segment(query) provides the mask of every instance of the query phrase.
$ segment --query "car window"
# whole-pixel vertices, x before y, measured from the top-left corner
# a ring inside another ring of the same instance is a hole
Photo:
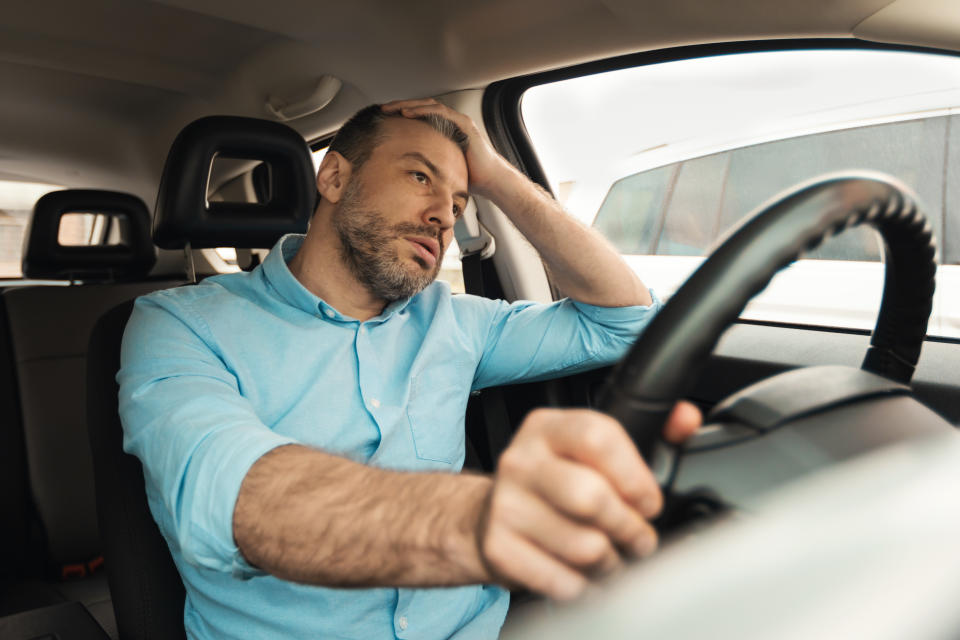
[[[960,66],[960,58],[901,51],[839,49],[748,53],[662,63],[535,86],[522,97],[521,110],[531,141],[556,195],[572,214],[604,233],[650,286],[667,298],[732,226],[771,197],[795,185],[831,172],[880,171],[913,188],[938,240],[941,265],[930,334],[960,336],[960,322],[942,294],[960,274],[960,242],[947,232],[960,224],[960,187],[952,177],[960,166]],[[883,285],[882,244],[874,231],[857,227],[827,240],[780,275],[746,310],[743,317],[783,322],[872,329]]]
[[[22,277],[21,262],[24,233],[35,202],[46,193],[63,188],[55,185],[31,182],[7,181],[0,180],[0,278],[18,278]],[[72,218],[65,215],[65,224],[61,225],[61,237],[65,237],[71,243],[85,243],[84,239],[89,237],[89,232],[84,234],[86,221],[81,217]]]

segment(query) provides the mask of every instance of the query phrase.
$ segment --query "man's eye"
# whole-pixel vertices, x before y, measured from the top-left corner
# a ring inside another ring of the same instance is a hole
[[[412,174],[415,180],[423,184],[428,184],[429,180],[428,176],[424,173],[419,171],[413,171]]]
[[[453,214],[455,218],[459,218],[462,214],[463,212],[462,208],[458,205],[454,205],[453,208]]]

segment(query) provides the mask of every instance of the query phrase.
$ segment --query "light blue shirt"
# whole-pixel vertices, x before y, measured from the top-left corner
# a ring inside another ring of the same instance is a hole
[[[150,509],[168,543],[186,588],[185,625],[191,638],[457,638],[461,640],[496,637],[506,614],[510,594],[495,586],[470,585],[456,588],[343,590],[302,585],[281,580],[251,567],[239,552],[232,536],[232,515],[240,484],[252,464],[268,450],[290,443],[304,444],[369,465],[399,470],[459,472],[465,456],[465,410],[470,390],[567,374],[611,363],[622,355],[659,306],[607,309],[565,300],[546,305],[524,302],[508,303],[467,295],[451,295],[448,284],[437,281],[412,298],[390,304],[382,314],[363,323],[345,316],[305,289],[286,267],[302,243],[302,236],[285,236],[255,271],[208,278],[199,285],[159,291],[138,299],[123,340],[119,403],[127,450],[143,462]]]

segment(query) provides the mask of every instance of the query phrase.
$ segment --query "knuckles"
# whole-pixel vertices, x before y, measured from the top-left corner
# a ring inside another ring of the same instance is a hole
[[[578,518],[592,522],[598,520],[609,504],[611,489],[599,478],[593,475],[587,475],[570,490],[567,497],[568,503],[567,509]]]
[[[524,518],[524,501],[520,492],[512,487],[501,484],[491,496],[489,508],[489,521],[491,527],[508,526],[514,526]]]
[[[480,549],[486,563],[499,576],[513,578],[509,574],[511,551],[503,529],[498,525],[492,522],[482,541]]]
[[[598,531],[588,531],[580,534],[572,543],[568,551],[566,560],[571,564],[583,569],[594,569],[603,565],[611,555],[616,553],[608,537]]]
[[[530,467],[536,463],[531,458],[532,452],[527,451],[528,447],[520,446],[518,442],[506,449],[499,459],[497,467],[498,475],[509,477],[522,477]]]
[[[487,566],[499,579],[517,583],[559,599],[567,599],[586,586],[587,575],[610,570],[620,563],[620,553],[612,540],[640,555],[647,555],[655,544],[655,538],[645,520],[661,510],[662,497],[654,479],[636,454],[638,468],[632,469],[622,457],[617,472],[608,478],[599,467],[583,461],[598,460],[622,453],[623,447],[633,445],[619,423],[609,416],[590,410],[563,410],[543,408],[533,410],[527,415],[513,440],[498,461],[495,483],[489,500],[485,531],[480,544],[480,551]],[[524,529],[530,525],[529,499],[542,500],[579,526],[579,530],[565,532],[561,552],[552,544],[552,556],[564,566],[538,572],[523,571],[517,553],[517,537],[525,538]],[[559,466],[552,463],[560,457],[572,462],[580,458],[582,467],[572,476],[548,480],[550,470],[555,473]],[[563,451],[575,454],[573,459],[563,455]],[[579,579],[580,589],[572,589]],[[630,523],[623,519],[630,514]]]
[[[593,454],[602,456],[610,453],[612,449],[622,446],[624,442],[620,433],[621,427],[611,418],[602,414],[591,414],[591,419],[586,422],[581,438],[584,449]]]
[[[521,426],[518,438],[531,433],[536,433],[540,432],[550,424],[556,420],[556,410],[544,408],[535,408],[527,414]]]

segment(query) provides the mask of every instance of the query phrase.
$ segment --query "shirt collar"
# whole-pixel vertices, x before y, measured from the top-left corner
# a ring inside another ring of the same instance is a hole
[[[266,278],[275,291],[289,304],[313,315],[321,314],[325,318],[339,322],[356,322],[355,318],[344,315],[304,287],[289,269],[288,264],[303,244],[306,235],[298,234],[288,234],[279,239],[265,259],[262,267]],[[380,315],[371,318],[370,322],[384,322],[394,315],[403,311],[416,296],[406,298],[389,303]]]

